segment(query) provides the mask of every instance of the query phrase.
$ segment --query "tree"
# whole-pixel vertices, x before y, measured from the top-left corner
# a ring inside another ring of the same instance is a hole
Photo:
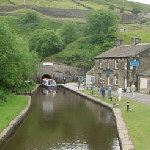
[[[88,15],[87,19],[86,30],[87,34],[103,34],[101,33],[105,34],[109,32],[111,30],[113,29],[111,28],[115,28],[118,22],[118,18],[116,14],[108,10],[96,10],[92,12]]]
[[[23,80],[27,79],[32,76],[36,68],[35,65],[37,61],[37,55],[34,53],[30,53],[29,50],[28,46],[22,39],[18,37],[13,33],[12,33],[7,25],[7,24],[1,22],[0,25],[0,59],[0,86],[11,87],[19,83]]]
[[[45,30],[38,29],[40,30],[37,30],[32,34],[30,39],[29,42],[29,46],[31,51],[33,50],[37,52],[38,52],[39,56],[44,57],[46,57],[57,53],[62,50],[63,46],[63,43],[61,37],[58,35],[52,30],[48,30],[44,29]]]
[[[91,35],[91,41],[93,44],[104,43],[109,41],[113,41],[116,35],[115,36],[116,30],[116,26],[118,22],[118,18],[116,14],[108,10],[109,11],[105,10],[96,10],[89,14],[88,19],[87,17],[86,31],[88,35]]]
[[[77,39],[77,24],[73,22],[65,22],[62,27],[61,31],[61,35],[64,45],[66,45]]]
[[[139,6],[134,6],[131,11],[132,11],[132,13],[136,14],[141,13],[141,7]]]

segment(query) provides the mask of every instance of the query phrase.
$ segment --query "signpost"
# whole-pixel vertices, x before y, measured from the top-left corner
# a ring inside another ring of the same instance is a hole
[[[130,60],[130,66],[140,66],[140,60],[139,60],[133,59],[135,60]]]
[[[113,74],[113,70],[103,70],[103,73],[106,74]]]

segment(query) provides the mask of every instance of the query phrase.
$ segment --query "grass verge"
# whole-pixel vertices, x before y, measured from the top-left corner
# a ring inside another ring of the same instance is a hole
[[[119,101],[116,102],[119,104],[119,108],[120,108],[122,112],[122,116],[125,122],[128,129],[129,135],[134,145],[135,149],[136,150],[149,150],[150,140],[150,116],[149,114],[150,110],[150,106],[139,102],[134,101],[128,98],[122,97],[122,99],[119,103]],[[93,97],[95,97],[99,99],[101,99],[100,93],[98,91],[94,91]],[[132,109],[132,111],[131,112],[127,112],[127,105],[126,107],[127,102],[129,102]],[[89,90],[83,90],[79,91],[82,92],[88,95],[91,95],[91,91]],[[109,100],[107,94],[104,101],[110,104],[114,103],[113,102]],[[113,96],[113,100],[118,98],[117,96]]]
[[[18,96],[11,94],[10,94],[7,99],[9,100],[6,102],[2,102],[0,99],[0,132],[2,132],[2,130],[8,126],[11,120],[13,120],[21,111],[26,106],[28,102],[28,97],[20,95],[16,95]]]

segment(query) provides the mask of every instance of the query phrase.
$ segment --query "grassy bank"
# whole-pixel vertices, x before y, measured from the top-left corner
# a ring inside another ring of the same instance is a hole
[[[150,106],[148,105],[143,104],[132,100],[124,97],[121,98],[123,99],[119,102],[116,102],[119,104],[119,108],[120,108],[122,112],[123,118],[127,126],[129,133],[129,135],[134,145],[135,149],[136,150],[149,150],[150,140],[150,116],[149,114],[150,110]],[[132,111],[131,112],[127,112],[127,108],[126,106],[127,102],[129,102],[132,109]],[[106,94],[105,101],[108,103],[112,104],[113,102],[109,100],[107,95]],[[91,91],[85,90],[80,92],[85,93],[89,95],[91,95]],[[95,91],[94,90],[94,95],[99,95],[99,92]],[[118,99],[118,97],[117,96],[113,96],[113,99]],[[101,99],[101,96],[96,96],[96,98]]]
[[[2,132],[2,130],[8,126],[11,120],[13,120],[21,111],[26,106],[28,102],[28,97],[20,95],[15,96],[17,95],[10,94],[7,98],[8,101],[6,102],[2,102],[0,99],[0,132]]]

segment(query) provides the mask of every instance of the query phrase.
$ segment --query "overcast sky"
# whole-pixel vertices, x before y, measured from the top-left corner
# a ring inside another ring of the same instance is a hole
[[[127,0],[129,1],[140,2],[141,3],[150,4],[150,0]]]

